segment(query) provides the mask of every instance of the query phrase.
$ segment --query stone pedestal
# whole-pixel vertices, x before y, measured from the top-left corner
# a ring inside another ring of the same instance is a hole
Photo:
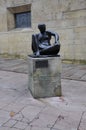
[[[52,97],[57,96],[61,96],[61,61],[60,56],[52,57],[44,57],[34,58],[30,56],[28,56],[28,79],[29,77],[28,83],[28,87],[32,94],[34,98]]]

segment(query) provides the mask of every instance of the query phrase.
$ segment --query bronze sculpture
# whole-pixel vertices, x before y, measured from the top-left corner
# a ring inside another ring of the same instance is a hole
[[[46,31],[46,25],[44,24],[40,24],[39,23],[38,28],[40,31],[40,33],[38,34],[33,34],[32,37],[32,46],[33,54],[36,56],[47,55],[52,56],[53,55],[57,55],[59,53],[60,49],[59,37],[58,34],[50,31]],[[51,45],[50,41],[52,36],[54,36],[55,40],[55,41],[54,45]]]

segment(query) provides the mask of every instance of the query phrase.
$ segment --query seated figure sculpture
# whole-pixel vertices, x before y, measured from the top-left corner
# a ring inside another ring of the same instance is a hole
[[[47,55],[52,56],[53,55],[57,55],[59,53],[60,49],[59,37],[58,34],[50,31],[46,31],[46,25],[44,24],[40,24],[39,23],[38,28],[40,31],[40,33],[38,34],[33,34],[32,37],[32,46],[33,54],[36,56]],[[54,44],[52,46],[50,42],[51,41],[51,37],[54,36],[55,40]]]

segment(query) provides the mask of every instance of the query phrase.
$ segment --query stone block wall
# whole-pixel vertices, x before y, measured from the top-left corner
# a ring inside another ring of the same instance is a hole
[[[7,54],[17,55],[15,54],[19,55],[28,56],[26,55],[32,53],[31,48],[31,35],[34,33],[38,33],[38,31],[37,27],[38,23],[44,23],[47,25],[47,29],[49,30],[56,31],[59,35],[60,37],[61,49],[60,53],[62,57],[62,59],[69,59],[82,60],[86,60],[86,0],[5,0],[0,0],[0,54],[9,53]],[[8,9],[11,8],[23,6],[24,5],[31,5],[31,28],[15,29],[13,21],[13,18]]]

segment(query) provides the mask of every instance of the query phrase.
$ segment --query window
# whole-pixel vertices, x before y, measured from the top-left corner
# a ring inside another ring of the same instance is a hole
[[[31,12],[25,12],[21,13],[16,13],[15,16],[15,26],[16,28],[20,28],[31,27]]]
[[[8,7],[7,10],[7,24],[8,30],[11,30],[17,28],[30,28],[31,26],[31,4],[27,4],[27,5],[18,6],[14,7]]]

